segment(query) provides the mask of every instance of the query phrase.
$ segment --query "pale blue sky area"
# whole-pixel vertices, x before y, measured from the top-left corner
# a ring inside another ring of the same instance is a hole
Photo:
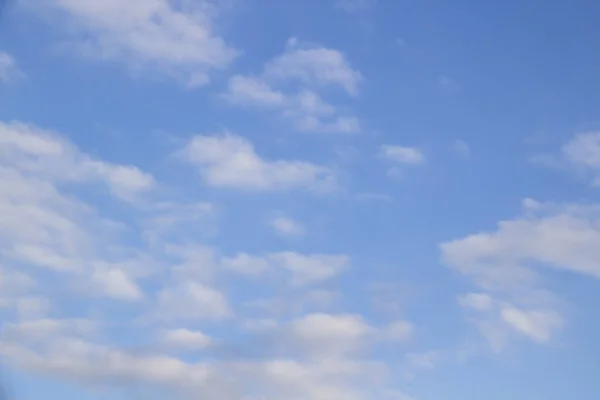
[[[600,327],[595,306],[600,303],[600,78],[600,4],[592,1],[507,1],[503,2],[355,0],[268,1],[264,0],[13,0],[4,7],[0,23],[0,373],[9,396],[17,400],[156,398],[235,400],[330,400],[597,399],[600,394]]]

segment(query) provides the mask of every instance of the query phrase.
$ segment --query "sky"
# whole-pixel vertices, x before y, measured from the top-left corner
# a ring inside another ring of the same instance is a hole
[[[600,33],[597,22],[600,4],[593,1],[510,0],[502,2],[411,0],[15,0],[5,2],[0,19],[0,382],[7,399],[103,399],[330,400],[597,399],[600,395],[600,325],[596,307],[600,302]]]

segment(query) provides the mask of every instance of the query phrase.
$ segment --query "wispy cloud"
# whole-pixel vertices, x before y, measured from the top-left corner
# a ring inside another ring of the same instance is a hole
[[[8,53],[0,52],[0,84],[6,84],[12,82],[26,75],[19,69],[19,68],[15,59]]]
[[[208,1],[191,2],[187,1],[175,3],[167,0],[133,0],[124,2],[116,0],[110,0],[99,2],[92,0],[48,0],[36,7],[43,7],[45,16],[51,15],[49,20],[59,26],[66,26],[65,34],[69,42],[79,54],[98,59],[123,63],[135,70],[157,71],[178,80],[191,87],[200,86],[209,82],[211,71],[226,68],[238,54],[217,32],[214,21],[219,11],[218,2]]]
[[[337,87],[350,96],[357,96],[359,84],[363,78],[359,72],[351,68],[345,57],[341,52],[321,46],[304,44],[293,38],[288,41],[285,52],[266,63],[260,75],[236,75],[230,78],[227,91],[222,96],[231,103],[243,106],[251,106],[276,112],[293,123],[294,127],[300,131],[354,133],[360,131],[360,124],[356,117],[344,114],[335,106],[323,100],[319,92],[322,87]],[[287,88],[289,82],[300,82],[300,88],[293,93]]]
[[[198,135],[192,138],[180,154],[187,161],[198,168],[200,175],[207,184],[218,187],[252,190],[272,190],[303,189],[323,191],[331,190],[336,187],[336,178],[334,172],[327,167],[316,165],[305,161],[269,160],[261,158],[256,152],[252,144],[242,137],[231,134],[207,136]]]

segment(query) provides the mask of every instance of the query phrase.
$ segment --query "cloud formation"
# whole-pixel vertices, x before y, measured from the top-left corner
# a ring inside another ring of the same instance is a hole
[[[46,0],[37,6],[53,12],[52,22],[67,27],[65,34],[70,43],[79,54],[98,59],[123,63],[133,70],[157,72],[173,78],[190,87],[202,86],[209,83],[211,71],[224,69],[239,55],[216,31],[214,21],[219,11],[218,2],[209,0],[173,2],[166,0],[133,0],[125,2],[113,0],[99,2],[94,0]]]
[[[259,75],[235,75],[229,79],[227,91],[222,96],[233,105],[252,107],[272,111],[291,121],[297,130],[310,132],[355,133],[361,130],[358,118],[344,113],[337,107],[325,101],[320,94],[324,89],[335,88],[352,97],[357,97],[359,90],[359,84],[363,79],[362,75],[351,67],[343,53],[339,51],[318,45],[305,44],[292,37],[288,42],[284,53],[265,63],[263,70]]]
[[[259,253],[229,252],[203,242],[196,225],[218,216],[217,207],[206,201],[183,202],[170,198],[159,180],[138,166],[108,162],[86,153],[60,134],[28,124],[13,122],[0,124],[0,173],[3,183],[0,193],[0,251],[4,259],[0,276],[0,314],[5,324],[0,333],[0,356],[20,369],[68,381],[127,390],[140,385],[187,398],[202,396],[233,400],[248,396],[269,399],[363,399],[388,396],[392,392],[391,371],[386,361],[370,355],[369,349],[407,341],[413,334],[413,324],[400,318],[375,324],[359,313],[334,311],[341,295],[327,287],[352,266],[349,255],[279,251]],[[298,161],[272,161],[260,158],[248,140],[232,135],[193,137],[180,153],[204,178],[197,186],[242,189],[310,189],[329,180],[329,169]],[[298,225],[281,219],[275,226],[284,234],[297,234]],[[119,339],[125,330],[137,341],[126,347]]]
[[[336,188],[336,178],[334,173],[330,168],[303,161],[291,160],[270,160],[262,158],[257,154],[253,145],[247,140],[234,134],[211,135],[197,135],[191,139],[181,153],[182,157],[187,161],[198,168],[200,175],[207,184],[218,187],[260,191],[299,189],[322,191],[328,191]]]

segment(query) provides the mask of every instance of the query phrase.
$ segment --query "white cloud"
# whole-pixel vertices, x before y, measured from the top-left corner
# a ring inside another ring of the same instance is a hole
[[[205,334],[199,331],[189,331],[191,330],[180,328],[182,329],[177,329],[165,331],[162,336],[163,343],[170,348],[178,350],[201,350],[209,347],[212,343],[211,338]]]
[[[256,276],[261,275],[268,271],[270,267],[268,260],[259,256],[253,256],[245,253],[241,253],[233,257],[226,257],[221,260],[222,266],[226,269],[247,276]]]
[[[349,257],[344,255],[327,255],[319,254],[305,255],[293,252],[284,252],[280,253],[274,253],[269,256],[270,261],[276,265],[290,272],[292,276],[291,281],[293,285],[306,285],[330,279],[334,277],[349,265],[350,261]]]
[[[358,84],[362,78],[361,74],[350,67],[344,55],[339,51],[326,48],[302,45],[295,37],[288,41],[286,51],[281,55],[276,57],[265,65],[264,73],[268,78],[279,79],[297,79],[309,84],[338,86],[342,88],[350,95],[356,95],[358,91]]]
[[[204,397],[234,400],[241,398],[339,400],[362,400],[375,397],[381,399],[386,392],[385,377],[389,372],[383,364],[337,359],[303,361],[288,359],[273,359],[262,361],[241,361],[214,363],[206,362],[187,362],[178,358],[153,354],[135,354],[85,341],[61,338],[57,340],[50,340],[40,349],[30,349],[14,344],[3,346],[0,350],[4,356],[8,356],[23,368],[82,383],[89,382],[120,387],[138,387],[142,385],[153,387],[176,389],[175,394],[196,397]]]
[[[4,52],[0,52],[0,85],[9,83],[25,75],[19,68],[14,58],[10,55]]]
[[[459,298],[459,302],[462,307],[472,309],[478,311],[487,311],[491,310],[494,306],[494,302],[492,298],[488,294],[482,293],[468,293],[463,295]]]
[[[282,216],[274,217],[270,222],[270,224],[277,234],[283,236],[303,236],[306,232],[304,226],[300,223],[290,218]]]
[[[358,95],[358,87],[363,78],[359,72],[351,68],[345,57],[341,52],[321,46],[304,44],[293,38],[288,41],[285,52],[266,63],[260,76],[251,76],[237,75],[230,78],[224,98],[233,104],[258,107],[278,112],[293,123],[296,129],[302,131],[351,133],[360,131],[360,123],[356,117],[341,114],[338,108],[322,99],[319,90],[328,86],[341,88],[347,95],[354,96]],[[299,83],[300,87],[292,93],[289,88],[289,83]]]
[[[492,318],[510,326],[517,332],[539,342],[547,342],[563,326],[560,308],[556,299],[542,287],[540,276],[546,269],[554,269],[600,279],[599,257],[600,231],[600,206],[571,204],[561,205],[539,203],[527,198],[524,202],[525,215],[512,220],[501,221],[495,231],[473,234],[464,238],[441,244],[444,263],[470,278],[488,293],[476,295],[471,294],[460,299],[463,305],[485,313],[486,318]]]
[[[47,10],[56,11],[51,21],[66,27],[65,32],[68,36],[71,44],[82,54],[86,56],[125,63],[134,70],[149,70],[158,71],[181,81],[190,86],[198,86],[208,83],[210,71],[224,69],[231,63],[238,53],[219,36],[215,28],[215,21],[218,11],[217,2],[203,0],[196,2],[185,1],[176,3],[166,0],[133,0],[129,1],[109,0],[99,2],[94,0],[47,0],[41,5],[49,8],[40,11],[47,17]]]
[[[91,278],[92,290],[98,291],[99,294],[107,297],[121,300],[134,301],[142,299],[143,295],[142,291],[136,283],[122,270],[118,268],[112,268],[108,269],[98,268],[92,273]]]
[[[207,184],[218,187],[225,187],[249,190],[271,190],[304,189],[321,191],[334,189],[336,185],[336,177],[331,169],[304,161],[268,160],[260,157],[250,142],[239,136],[230,134],[215,136],[205,136],[199,135],[192,138],[182,152],[183,157],[189,162],[197,167],[202,177]]]
[[[563,164],[568,168],[583,172],[586,175],[591,176],[591,185],[596,187],[600,186],[600,132],[589,132],[576,135],[562,147],[559,159],[549,156],[548,161],[552,164]]]
[[[236,75],[229,79],[228,86],[228,92],[224,95],[230,102],[242,105],[255,105],[265,107],[280,108],[289,101],[286,95],[273,89],[269,85],[258,78]]]
[[[76,193],[84,188],[100,183],[114,197],[128,201],[135,201],[155,186],[154,178],[136,167],[105,162],[91,157],[57,134],[30,125],[15,122],[0,124],[0,179],[3,183],[0,188],[0,249],[4,263],[13,268],[24,270],[43,268],[58,274],[69,274],[69,278],[79,280],[77,286],[90,284],[92,265],[106,257],[120,257],[119,251],[111,246],[113,238],[117,236],[118,224],[101,217],[94,207],[78,199]],[[35,302],[24,303],[16,300],[11,302],[17,307],[31,308]]]
[[[574,164],[591,168],[596,170],[600,169],[600,132],[590,132],[576,135],[576,136],[562,147],[562,153],[568,161]]]
[[[350,265],[350,258],[345,255],[304,254],[288,251],[286,252],[271,253],[264,256],[254,256],[243,253],[231,258],[224,258],[222,261],[224,268],[240,274],[249,276],[270,275],[273,277],[280,276],[283,271],[286,280],[293,286],[303,286],[315,284],[326,281],[335,277]]]
[[[411,165],[417,165],[421,164],[425,162],[425,157],[421,150],[415,147],[407,147],[396,145],[383,145],[380,147],[379,156],[381,157],[397,163]]]
[[[17,323],[8,324],[6,328],[2,331],[2,335],[10,340],[25,341],[42,341],[47,338],[63,335],[84,335],[92,333],[97,329],[97,324],[92,321],[83,319],[51,319],[47,318],[45,319],[30,320]]]
[[[200,225],[205,225],[217,213],[216,205],[195,199],[165,199],[171,192],[162,189],[149,174],[135,167],[108,162],[85,153],[59,134],[16,123],[1,125],[0,148],[0,249],[2,260],[0,275],[0,356],[19,370],[95,387],[165,389],[172,395],[238,400],[244,396],[262,396],[266,398],[361,400],[386,397],[391,391],[387,364],[364,350],[381,345],[379,338],[395,331],[388,339],[406,334],[406,327],[393,322],[379,329],[372,326],[365,316],[340,312],[342,293],[322,287],[350,266],[348,255],[290,252],[236,253],[226,258],[219,248],[203,244]],[[251,146],[249,154],[259,160],[259,170],[284,170],[303,163],[267,161],[255,155]],[[126,330],[134,349],[121,347],[116,339]],[[125,308],[89,297],[136,302]],[[257,281],[246,283],[232,277],[232,273],[257,276]],[[263,307],[243,307],[247,303],[264,299]],[[210,160],[221,148],[217,146],[203,155]],[[314,183],[298,184],[294,187],[308,188]],[[310,353],[298,353],[303,347]],[[266,282],[273,287],[258,286]]]
[[[35,126],[16,122],[8,123],[0,122],[0,155],[3,164],[9,164],[28,174],[35,173],[38,177],[48,179],[60,183],[66,182],[80,183],[97,181],[106,185],[115,196],[125,200],[133,200],[141,193],[148,191],[155,186],[154,177],[134,166],[109,163],[95,159],[83,153],[69,142],[59,137],[56,133],[39,128]]]
[[[197,282],[187,281],[170,287],[166,287],[159,292],[157,302],[158,314],[160,318],[169,320],[174,319],[200,319],[217,320],[230,317],[233,314],[228,301],[224,294],[214,288],[208,286]]]
[[[341,315],[335,315],[319,313],[317,314],[311,314],[295,320],[290,324],[291,334],[296,342],[310,353],[319,357],[330,356],[340,356],[360,350],[362,346],[366,344],[367,337],[374,332],[373,328],[363,320],[361,316],[345,314]]]
[[[558,313],[550,311],[527,311],[514,308],[506,308],[502,310],[502,317],[512,328],[538,342],[544,343],[550,340],[554,332],[562,327],[563,323],[562,317]]]

